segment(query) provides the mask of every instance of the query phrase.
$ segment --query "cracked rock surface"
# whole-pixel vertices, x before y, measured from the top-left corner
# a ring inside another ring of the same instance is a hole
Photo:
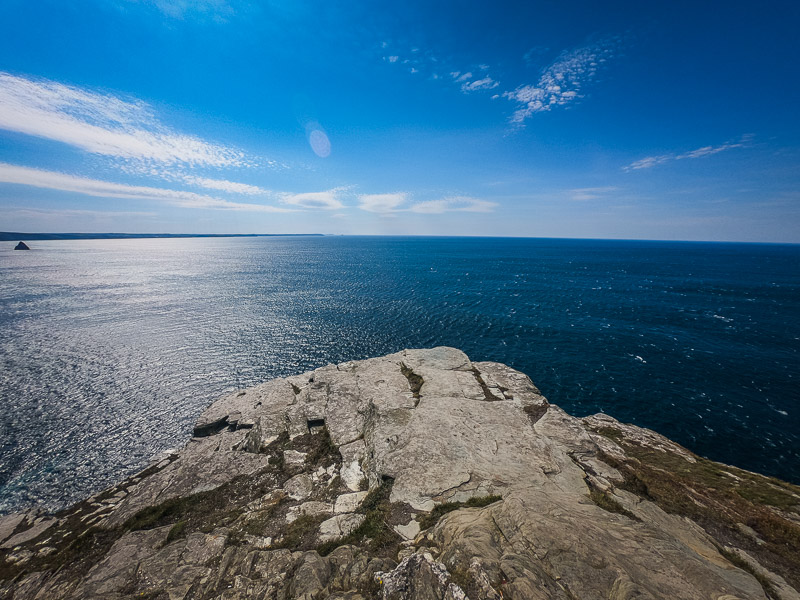
[[[186,447],[123,482],[56,515],[29,513],[0,517],[0,599],[102,598],[198,599],[490,599],[800,599],[800,490],[796,486],[701,458],[652,431],[620,423],[605,414],[576,419],[548,402],[526,375],[499,363],[473,362],[458,349],[439,347],[332,365],[230,394],[204,410]]]

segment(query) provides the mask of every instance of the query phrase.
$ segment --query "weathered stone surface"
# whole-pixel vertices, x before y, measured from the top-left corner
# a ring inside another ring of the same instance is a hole
[[[413,540],[420,532],[420,527],[419,522],[415,519],[413,519],[404,525],[395,525],[394,530],[405,540]]]
[[[797,599],[800,582],[800,488],[703,459],[656,433],[599,415],[578,419],[549,404],[527,376],[502,364],[470,361],[463,352],[450,348],[404,351],[374,359],[332,365],[232,393],[210,406],[197,421],[194,438],[178,453],[161,458],[147,470],[48,521],[35,514],[0,518],[1,569],[0,598],[18,600],[59,598],[282,599],[358,599],[369,598],[459,600],[640,598],[690,600]],[[423,513],[442,503],[471,501],[477,506],[459,506],[436,521]],[[364,530],[382,539],[358,539],[353,546],[334,546],[368,519]],[[323,541],[327,543],[323,556],[313,550]],[[365,481],[374,494],[366,501]]]
[[[56,520],[51,518],[37,518],[28,529],[7,538],[0,546],[1,549],[9,549],[26,542],[35,539],[53,525],[55,524]],[[15,520],[12,515],[8,522],[7,530],[13,523],[15,527],[20,524],[18,520],[15,524]]]
[[[450,581],[450,575],[444,565],[434,560],[430,553],[424,552],[414,554],[406,558],[392,571],[379,573],[375,575],[382,587],[383,600],[442,600],[449,593],[448,598],[464,598],[464,594],[460,587]]]
[[[346,513],[348,514],[338,514],[331,518],[323,522],[320,526],[319,538],[321,542],[333,540],[344,536],[350,533],[363,523],[365,516],[361,514]]]
[[[352,491],[359,491],[362,480],[365,478],[365,474],[361,468],[361,462],[365,455],[365,444],[363,438],[362,439],[340,446],[339,450],[342,456],[342,466],[340,476],[347,487]]]
[[[312,493],[314,488],[312,479],[309,475],[303,474],[298,474],[290,479],[285,483],[284,488],[291,499],[298,500],[306,500]]]
[[[288,524],[296,520],[299,516],[304,515],[312,516],[331,515],[334,511],[333,507],[330,503],[314,501],[310,501],[291,508],[287,511],[286,520]]]
[[[354,512],[366,496],[368,492],[357,492],[340,495],[336,500],[335,504],[334,511],[337,514]]]
[[[287,466],[292,467],[301,467],[304,465],[307,453],[292,450],[288,450],[283,453],[285,462]]]

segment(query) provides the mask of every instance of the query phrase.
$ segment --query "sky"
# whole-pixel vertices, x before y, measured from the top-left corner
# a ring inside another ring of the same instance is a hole
[[[580,2],[437,2],[410,0],[400,3],[209,0],[5,0],[0,3],[0,230],[32,232],[412,234],[778,242],[800,243],[800,6],[795,2]]]

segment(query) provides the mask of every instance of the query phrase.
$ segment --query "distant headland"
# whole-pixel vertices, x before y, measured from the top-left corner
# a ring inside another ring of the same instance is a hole
[[[0,241],[9,241],[22,239],[33,240],[76,240],[99,239],[127,239],[150,238],[205,238],[228,237],[308,237],[321,236],[325,234],[197,234],[148,233],[34,233],[12,232],[0,232]]]

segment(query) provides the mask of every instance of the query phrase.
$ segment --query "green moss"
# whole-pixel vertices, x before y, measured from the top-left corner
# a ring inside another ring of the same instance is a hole
[[[593,431],[613,441],[618,444],[620,444],[624,438],[624,437],[621,431],[617,429],[609,427],[602,427]]]
[[[488,495],[486,496],[469,498],[464,504],[464,506],[469,507],[484,507],[494,503],[503,499],[500,495]]]
[[[323,516],[301,515],[287,527],[286,532],[278,542],[273,544],[273,548],[283,548],[295,551],[311,549],[316,539],[317,531],[321,522],[327,517]]]
[[[165,541],[165,544],[169,544],[169,543],[185,536],[186,525],[187,523],[184,519],[176,523],[170,530]]]
[[[443,503],[435,506],[431,512],[419,519],[421,529],[427,529],[437,524],[440,518],[447,513],[457,510],[463,507],[483,507],[498,501],[502,499],[501,496],[491,495],[486,496],[469,498],[466,502],[453,502]]]
[[[619,502],[606,492],[590,486],[590,492],[589,497],[595,504],[606,511],[623,515],[635,521],[641,521],[641,519],[631,512],[623,507]]]
[[[800,526],[796,521],[781,514],[780,510],[797,513],[800,502],[800,488],[791,484],[725,465],[692,454],[693,462],[674,452],[665,452],[627,440],[621,432],[608,428],[597,432],[618,442],[626,452],[626,459],[621,461],[602,453],[597,456],[622,474],[624,481],[616,486],[655,503],[668,513],[677,514],[692,519],[722,543],[744,549],[768,569],[781,575],[795,587],[800,585]],[[763,543],[758,543],[738,528],[741,522],[755,531]]]

